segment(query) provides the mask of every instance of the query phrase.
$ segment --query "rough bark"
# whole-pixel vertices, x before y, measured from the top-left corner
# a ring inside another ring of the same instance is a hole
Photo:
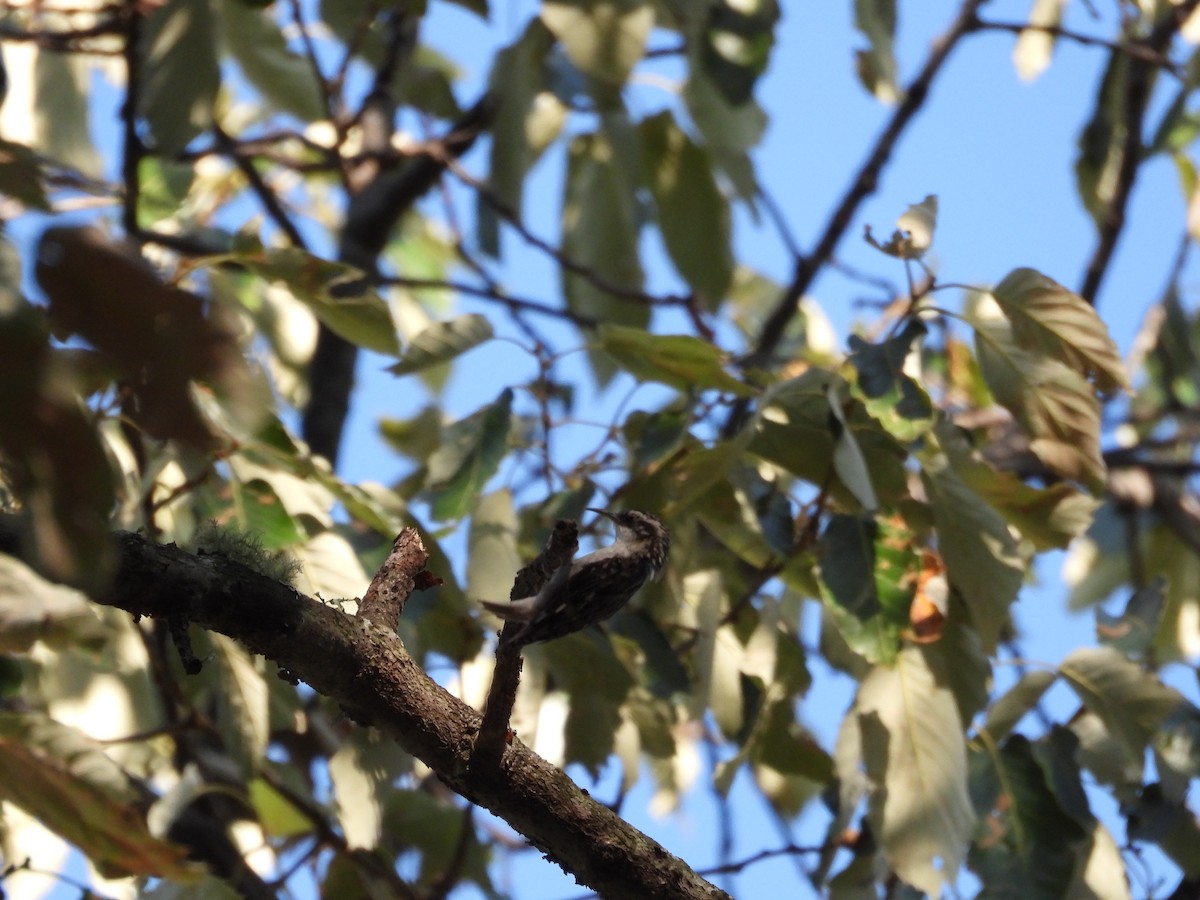
[[[142,616],[181,618],[239,640],[250,650],[271,659],[303,681],[395,739],[401,747],[430,766],[455,792],[501,817],[580,882],[605,897],[712,898],[729,896],[700,877],[686,864],[577,787],[564,772],[542,759],[516,739],[506,745],[498,767],[481,769],[468,766],[480,722],[478,713],[430,679],[391,630],[325,605],[226,558],[214,555],[196,556],[173,545],[157,545],[138,534],[117,534],[119,565],[114,583],[94,600]],[[14,550],[14,543],[0,538],[0,549]]]

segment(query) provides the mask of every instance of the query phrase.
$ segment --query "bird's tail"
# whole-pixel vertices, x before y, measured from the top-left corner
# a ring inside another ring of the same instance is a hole
[[[535,607],[536,596],[509,602],[480,601],[481,605],[488,611],[507,621],[522,622],[527,622],[531,620]]]

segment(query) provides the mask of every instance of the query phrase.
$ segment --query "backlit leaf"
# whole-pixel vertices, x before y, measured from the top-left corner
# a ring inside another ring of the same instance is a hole
[[[452,359],[491,339],[494,333],[489,320],[480,314],[466,314],[451,320],[434,323],[414,337],[401,355],[399,362],[388,368],[389,372],[398,375],[409,374]]]
[[[1082,376],[1062,362],[1018,348],[1004,328],[993,325],[982,325],[976,329],[977,356],[985,379],[996,400],[1014,415],[1030,436],[1030,449],[1051,471],[1097,490],[1103,486],[1106,470],[1100,451],[1100,408],[1091,384]]]
[[[954,884],[976,823],[967,789],[967,759],[963,727],[953,693],[934,676],[921,649],[909,647],[901,651],[895,666],[876,665],[862,682],[854,708],[862,733],[862,752],[867,775],[876,786],[870,797],[868,816],[889,865],[905,883],[936,896],[945,884]]]
[[[855,26],[868,40],[871,49],[857,51],[859,77],[866,88],[880,100],[886,103],[894,103],[900,98],[900,91],[897,84],[897,71],[893,45],[896,31],[897,16],[895,0],[855,0]]]
[[[606,87],[621,87],[643,55],[647,38],[654,22],[654,6],[644,0],[545,0],[541,6],[540,19],[562,44],[567,56],[577,68]]]
[[[182,848],[150,836],[141,807],[145,799],[117,763],[81,732],[34,713],[0,712],[0,798],[23,808],[57,834],[79,847],[106,877],[137,875],[186,878],[190,870]]]
[[[730,244],[731,220],[729,205],[715,182],[712,163],[706,151],[691,140],[667,111],[643,121],[638,128],[642,140],[644,173],[658,210],[657,221],[672,262],[706,308],[715,309],[723,299],[732,277],[733,257]]]
[[[604,288],[610,283],[620,289],[640,289],[643,277],[638,250],[638,218],[632,173],[625,170],[616,157],[617,150],[607,136],[596,133],[577,137],[571,142],[562,217],[563,253],[604,280],[601,284],[585,275],[562,270],[563,290],[571,310],[608,322],[643,328],[648,322],[650,309],[643,304],[617,298]]]
[[[521,214],[525,175],[546,148],[559,134],[566,117],[566,106],[549,90],[545,59],[553,44],[553,37],[539,18],[531,19],[520,39],[497,54],[489,80],[489,87],[500,99],[492,129],[488,183],[495,196],[509,208]],[[479,241],[484,250],[494,256],[499,254],[499,218],[493,206],[481,194],[477,206]]]
[[[217,5],[222,23],[222,37],[247,78],[275,107],[293,115],[307,123],[324,117],[325,113],[319,86],[310,61],[288,48],[280,25],[267,10],[254,8],[227,0]]]
[[[1057,679],[1056,673],[1046,670],[1036,670],[1025,675],[1010,689],[994,703],[988,713],[982,729],[988,733],[990,741],[999,744],[1007,737],[1025,715],[1036,707],[1042,696]]]
[[[147,119],[155,148],[160,154],[171,155],[181,150],[212,123],[214,102],[221,82],[217,56],[218,43],[213,12],[209,0],[169,0],[148,17],[144,36],[145,56],[140,111]]]
[[[441,520],[458,519],[467,514],[475,500],[498,469],[506,451],[511,422],[513,393],[511,389],[505,389],[494,403],[445,429],[442,446],[428,459],[428,483],[434,494],[432,509],[434,516]]]
[[[741,395],[747,395],[751,390],[723,369],[724,353],[713,344],[687,335],[655,335],[641,329],[604,324],[598,330],[598,347],[617,359],[621,367],[643,380],[660,382],[682,390],[697,389],[714,389]]]
[[[1098,390],[1105,393],[1129,387],[1128,377],[1116,346],[1109,335],[1107,327],[1090,305],[1079,296],[1033,269],[1019,268],[1009,273],[992,291],[993,296],[1011,323],[1015,340],[1020,347],[1046,355],[1065,363],[1094,382]]]
[[[1024,578],[1025,566],[1017,550],[1017,545],[1000,516],[967,487],[941,456],[925,455],[923,479],[933,511],[939,550],[944,560],[951,585],[963,598],[986,649],[992,652],[1009,621],[1009,606],[1016,597]]]
[[[1067,656],[1060,665],[1060,672],[1092,712],[1099,716],[1110,733],[1133,755],[1140,756],[1154,737],[1163,721],[1185,701],[1179,693],[1163,684],[1156,675],[1143,671],[1112,647],[1080,648]]]
[[[361,274],[349,265],[328,261],[297,248],[290,247],[206,257],[191,264],[209,266],[232,262],[268,281],[283,284],[294,297],[302,302],[328,327],[343,338],[364,348],[388,355],[399,354],[399,343],[395,324],[387,304],[378,294],[361,283]]]

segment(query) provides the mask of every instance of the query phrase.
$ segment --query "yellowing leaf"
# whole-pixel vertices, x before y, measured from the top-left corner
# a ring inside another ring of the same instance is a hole
[[[1018,268],[1009,273],[992,291],[993,296],[1011,323],[1015,340],[1024,349],[1040,352],[1060,361],[1093,381],[1102,393],[1130,387],[1128,377],[1116,346],[1109,335],[1108,330],[1091,305],[1061,285],[1031,268]]]

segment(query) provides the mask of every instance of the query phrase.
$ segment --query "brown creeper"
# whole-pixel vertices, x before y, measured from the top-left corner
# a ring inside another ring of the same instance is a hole
[[[630,510],[613,513],[591,509],[616,523],[616,538],[613,544],[585,555],[562,566],[536,595],[505,603],[482,601],[485,608],[508,621],[524,623],[521,628],[508,630],[503,642],[519,646],[554,639],[582,629],[611,617],[651,578],[657,578],[666,562],[670,545],[670,533],[658,518],[642,511]]]

